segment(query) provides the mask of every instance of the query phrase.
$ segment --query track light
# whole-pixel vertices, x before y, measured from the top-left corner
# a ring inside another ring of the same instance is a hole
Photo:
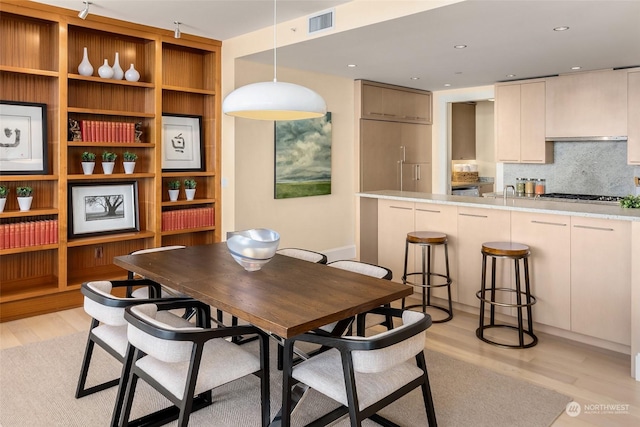
[[[176,26],[174,32],[174,38],[178,39],[181,38],[181,34],[180,27],[181,22],[177,21],[174,21],[174,23]]]
[[[93,4],[92,3],[87,1],[84,1],[85,7],[83,10],[79,12],[78,17],[84,20],[88,16],[89,12],[89,5]]]

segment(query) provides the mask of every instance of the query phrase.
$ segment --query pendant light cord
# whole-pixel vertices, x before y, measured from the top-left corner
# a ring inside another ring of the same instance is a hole
[[[274,47],[274,80],[273,78],[274,83],[277,82],[277,57],[276,52],[277,46],[276,31],[276,27],[277,23],[276,18],[277,0],[274,0],[274,29],[273,33]]]

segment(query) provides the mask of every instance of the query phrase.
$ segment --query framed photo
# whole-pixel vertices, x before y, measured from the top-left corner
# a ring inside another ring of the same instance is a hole
[[[69,183],[68,212],[69,217],[68,226],[70,238],[116,233],[139,231],[138,190],[137,181],[95,184],[97,183]]]
[[[162,119],[162,171],[200,171],[204,170],[203,158],[204,158],[204,151],[201,128],[202,120],[202,116],[178,115],[173,115],[163,114]]]
[[[47,119],[46,104],[6,101],[0,101],[0,127],[1,131],[0,140],[0,175],[48,174],[47,152]]]

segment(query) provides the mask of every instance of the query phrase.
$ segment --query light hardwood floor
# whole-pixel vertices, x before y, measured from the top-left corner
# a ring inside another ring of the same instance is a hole
[[[629,356],[573,342],[537,332],[539,342],[537,346],[524,350],[503,349],[486,344],[476,338],[477,316],[457,311],[452,321],[441,324],[434,324],[427,332],[427,347],[455,358],[548,388],[570,396],[582,406],[582,413],[575,418],[563,413],[552,426],[598,426],[602,427],[625,426],[640,426],[640,383],[630,377]],[[0,324],[0,349],[22,345],[88,330],[90,320],[82,308],[78,308]],[[610,410],[604,405],[617,405],[625,414],[606,413]],[[583,413],[590,408],[591,414]]]

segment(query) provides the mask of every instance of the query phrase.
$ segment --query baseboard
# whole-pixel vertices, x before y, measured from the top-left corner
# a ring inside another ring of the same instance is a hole
[[[354,259],[356,258],[356,246],[354,245],[347,246],[320,251],[327,256],[328,262],[339,260]]]

